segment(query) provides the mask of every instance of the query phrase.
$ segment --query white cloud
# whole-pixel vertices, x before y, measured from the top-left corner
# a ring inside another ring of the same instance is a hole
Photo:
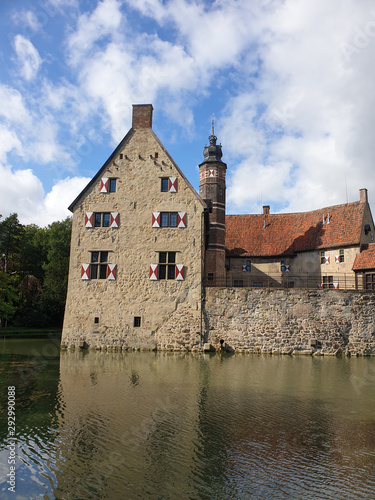
[[[31,42],[22,35],[15,35],[14,44],[20,68],[20,74],[27,80],[31,80],[35,78],[37,74],[42,63],[42,60],[37,50]]]
[[[286,0],[265,21],[265,32],[258,54],[262,63],[251,91],[243,90],[227,103],[223,129],[223,145],[234,159],[242,154],[242,158],[229,177],[229,189],[230,211],[245,210],[258,202],[262,190],[264,203],[270,202],[283,211],[307,210],[346,201],[346,180],[349,201],[359,200],[358,189],[366,187],[375,194],[375,180],[373,173],[374,142],[373,138],[375,98],[371,88],[375,73],[375,13],[371,14],[371,2],[367,1],[360,7],[353,0],[343,4],[337,0],[326,2],[322,0],[306,1]],[[373,34],[363,39],[363,47],[351,56],[350,63],[342,50],[342,42],[355,44],[360,32]],[[243,152],[240,146],[247,134],[247,143],[254,144],[255,157],[247,158],[246,146]],[[291,166],[288,174],[279,166],[285,163]],[[271,170],[274,174],[266,181],[267,175]],[[249,124],[245,123],[244,116],[248,116]],[[245,165],[248,180],[244,179]]]
[[[0,214],[5,218],[12,213],[17,213],[19,220],[22,224],[36,224],[43,227],[55,221],[64,219],[71,214],[67,208],[74,200],[82,190],[86,186],[90,179],[81,177],[67,178],[59,181],[54,185],[49,193],[45,194],[42,183],[38,177],[33,173],[31,169],[19,170],[14,170],[8,166],[0,165],[0,175],[2,179],[0,186]]]
[[[15,133],[10,130],[6,127],[0,124],[0,162],[5,162],[7,157],[8,153],[13,150],[21,151],[22,147],[21,143]]]
[[[120,2],[117,0],[103,0],[97,3],[97,6],[91,14],[82,14],[78,20],[77,29],[71,33],[68,42],[70,59],[71,65],[76,65],[89,55],[93,55],[92,50],[97,42],[106,37],[112,38],[116,33],[121,21]]]

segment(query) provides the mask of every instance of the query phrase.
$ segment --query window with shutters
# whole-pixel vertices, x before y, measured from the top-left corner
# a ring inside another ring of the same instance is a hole
[[[161,178],[161,192],[165,192],[176,193],[177,191],[177,178],[175,177],[165,177]]]
[[[108,251],[94,251],[91,252],[90,275],[90,279],[106,279],[107,277],[108,253]]]
[[[107,178],[103,177],[100,181],[100,185],[99,189],[101,193],[107,193],[112,192],[110,193],[116,192],[116,188],[117,180],[116,178]]]
[[[176,275],[176,252],[159,252],[159,257],[158,276],[159,280],[167,279],[170,280],[174,280]]]
[[[171,227],[178,228],[183,228],[187,227],[187,216],[186,212],[152,212],[152,227],[155,228]]]
[[[118,228],[119,226],[119,213],[115,212],[94,212],[96,213],[90,212],[86,212],[85,217],[85,228],[92,228],[103,227]]]

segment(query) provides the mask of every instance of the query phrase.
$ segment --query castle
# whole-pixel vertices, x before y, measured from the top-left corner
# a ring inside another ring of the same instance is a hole
[[[153,106],[149,105],[133,105],[132,127],[99,171],[69,207],[73,214],[68,290],[61,345],[97,347],[110,346],[161,349],[178,348],[179,343],[191,349],[197,349],[208,339],[209,313],[205,304],[205,291],[210,287],[270,289],[375,289],[375,231],[366,189],[361,189],[359,201],[303,213],[271,214],[269,206],[263,207],[263,213],[255,215],[225,215],[227,166],[222,160],[222,150],[213,131],[199,168],[199,195],[194,189],[152,130]]]

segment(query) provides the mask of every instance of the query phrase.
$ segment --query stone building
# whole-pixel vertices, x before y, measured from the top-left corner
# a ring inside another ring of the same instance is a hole
[[[153,105],[134,105],[132,127],[96,175],[69,207],[73,214],[69,279],[62,340],[67,346],[83,342],[90,346],[113,344],[153,348],[161,345],[158,336],[163,330],[163,339],[167,342],[169,328],[175,327],[181,317],[188,314],[191,320],[191,347],[199,342],[203,251],[203,232],[205,203],[192,187],[152,130]]]
[[[206,339],[210,326],[209,300],[205,305],[205,289],[215,286],[261,288],[375,288],[374,225],[365,189],[360,189],[360,201],[303,213],[287,214],[271,214],[268,206],[258,215],[225,215],[226,165],[222,160],[222,150],[212,129],[209,145],[204,148],[204,160],[199,166],[199,195],[193,188],[152,130],[153,105],[133,105],[132,127],[99,171],[69,207],[73,214],[70,262],[66,308],[61,345],[98,347],[111,346],[154,349],[198,349]]]

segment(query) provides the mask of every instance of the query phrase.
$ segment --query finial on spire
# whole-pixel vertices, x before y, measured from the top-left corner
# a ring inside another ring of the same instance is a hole
[[[217,138],[214,133],[214,114],[212,114],[212,134],[209,138],[210,145],[216,145]]]

